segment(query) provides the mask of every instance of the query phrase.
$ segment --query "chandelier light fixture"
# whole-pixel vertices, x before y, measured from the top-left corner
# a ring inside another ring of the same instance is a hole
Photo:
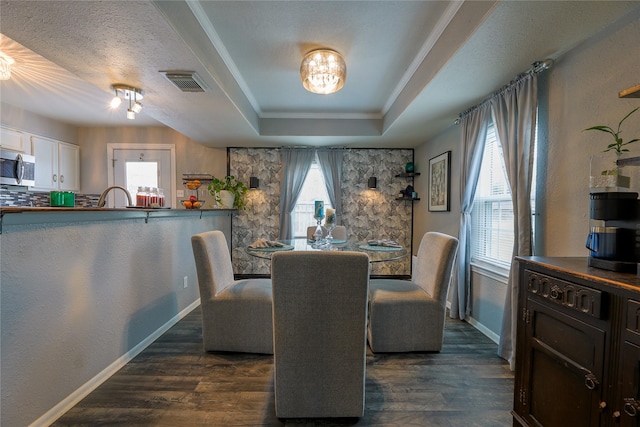
[[[9,56],[0,51],[0,80],[9,80],[11,76],[11,66],[15,61]]]
[[[318,49],[310,52],[305,55],[301,63],[300,72],[301,80],[304,87],[310,92],[320,94],[328,94],[335,93],[343,87],[346,77],[346,65],[342,56],[336,51],[328,49]]]
[[[121,84],[115,84],[111,86],[115,93],[114,97],[111,101],[110,105],[112,109],[119,107],[123,99],[128,100],[127,118],[132,120],[135,119],[135,115],[139,113],[142,109],[142,105],[140,101],[143,99],[143,91],[144,90],[127,85]]]

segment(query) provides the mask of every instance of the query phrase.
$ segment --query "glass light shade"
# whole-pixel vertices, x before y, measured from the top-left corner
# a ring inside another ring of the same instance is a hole
[[[116,96],[115,95],[113,99],[112,99],[110,104],[111,108],[116,108],[120,105],[122,101],[120,97]]]
[[[139,102],[135,102],[135,103],[132,108],[133,112],[138,113],[140,113],[142,109],[142,104]]]
[[[11,66],[14,62],[14,60],[10,57],[1,52],[0,53],[0,80],[6,80],[10,79],[11,75]]]
[[[126,117],[131,120],[135,119],[135,112],[131,109],[129,109],[128,108]]]
[[[343,87],[346,79],[346,65],[344,60],[340,54],[332,50],[326,49],[319,49],[310,52],[305,55],[302,61],[300,70],[301,80],[304,87],[310,92],[320,94],[328,94],[335,93]]]

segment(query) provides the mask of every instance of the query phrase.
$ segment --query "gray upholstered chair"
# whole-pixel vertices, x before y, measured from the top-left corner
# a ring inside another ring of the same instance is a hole
[[[276,416],[281,418],[361,417],[364,412],[364,392],[366,361],[366,332],[369,262],[367,254],[354,252],[332,252],[303,251],[299,252],[278,252],[273,255],[271,267],[273,287],[274,343],[274,376]]]
[[[435,232],[428,232],[422,238],[417,255],[412,281],[388,279],[374,279],[370,281],[368,338],[372,352],[440,351],[443,343],[444,327],[447,296],[450,284],[452,271],[459,241],[454,237]]]
[[[347,236],[346,227],[338,225],[334,228],[332,232],[332,236],[336,239],[342,240],[346,240]],[[308,226],[307,229],[307,239],[312,240],[314,239],[314,234],[316,230],[317,226]],[[327,231],[323,226],[323,237],[327,236]]]
[[[230,255],[225,236],[221,231],[207,231],[191,237],[201,299],[204,351],[226,351],[273,354],[272,301],[271,279],[252,279],[235,281]]]

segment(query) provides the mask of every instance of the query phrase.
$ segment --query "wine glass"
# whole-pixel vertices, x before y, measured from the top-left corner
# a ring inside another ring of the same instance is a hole
[[[325,223],[325,227],[327,230],[327,234],[325,237],[326,240],[328,244],[331,244],[333,239],[332,232],[335,227],[335,222],[331,222],[333,223]]]
[[[328,244],[331,245],[333,239],[332,232],[336,225],[336,216],[335,209],[328,208],[326,212],[326,216],[325,227],[327,230],[327,234],[325,238]]]

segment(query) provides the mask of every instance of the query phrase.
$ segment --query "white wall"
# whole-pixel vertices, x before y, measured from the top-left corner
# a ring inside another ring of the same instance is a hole
[[[539,76],[540,116],[542,130],[540,137],[538,205],[540,238],[536,254],[552,256],[588,256],[584,245],[589,224],[589,192],[588,179],[591,154],[598,154],[610,142],[606,135],[593,132],[581,132],[587,127],[603,124],[614,126],[633,108],[640,106],[640,99],[618,99],[618,91],[640,84],[640,56],[638,48],[640,37],[640,12],[635,12],[556,60],[555,66]],[[459,236],[460,197],[459,182],[461,154],[460,129],[452,125],[449,129],[416,149],[416,165],[421,175],[416,181],[416,188],[422,199],[416,206],[414,221],[414,254],[420,237],[427,231],[438,231]],[[505,285],[496,280],[474,272],[472,276],[472,319],[495,335],[500,333],[505,290]],[[451,213],[427,213],[428,193],[428,159],[448,150],[452,151]],[[636,113],[623,126],[625,140],[640,137],[640,113]],[[631,149],[640,156],[640,141]]]
[[[54,408],[199,299],[195,267],[190,240],[191,235],[211,229],[221,229],[230,238],[230,218],[224,213],[214,216],[186,216],[163,219],[126,219],[122,220],[21,225],[6,225],[7,217],[13,215],[41,215],[45,223],[47,214],[18,214],[6,214],[0,239],[1,319],[2,412],[0,422],[4,426],[27,426],[51,410],[44,419],[57,415],[60,408]],[[183,288],[183,276],[188,276],[188,288]],[[74,213],[78,215],[99,215],[94,213]]]

